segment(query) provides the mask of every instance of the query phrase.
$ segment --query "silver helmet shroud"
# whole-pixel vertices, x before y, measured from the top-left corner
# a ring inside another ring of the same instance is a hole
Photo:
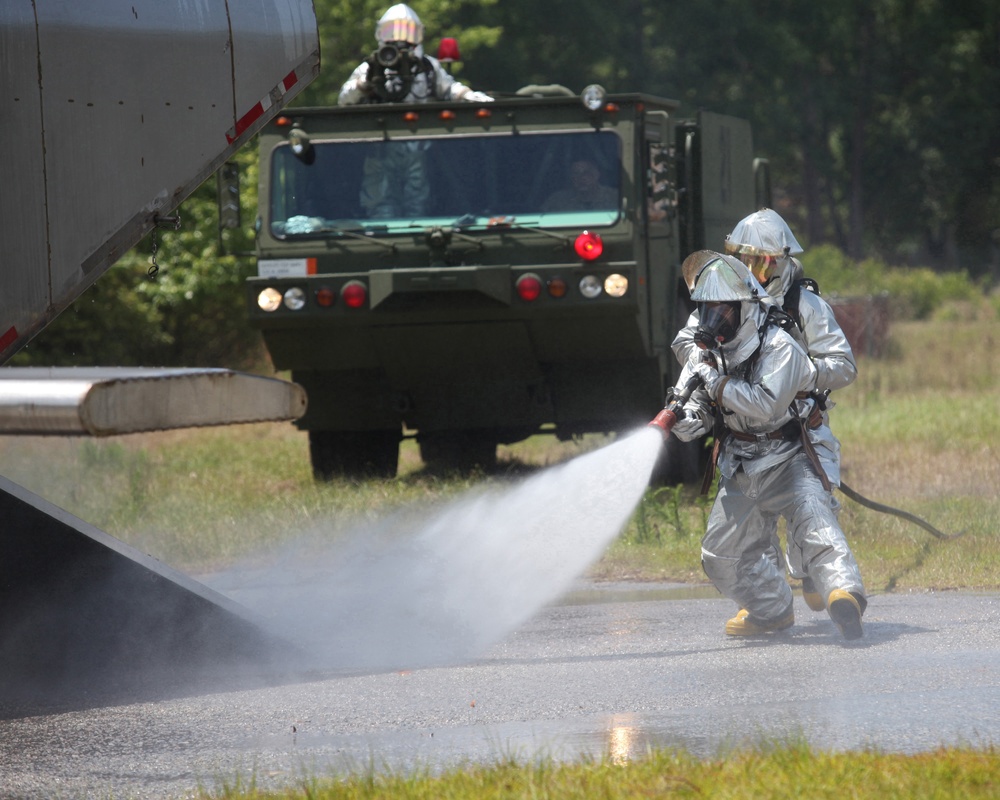
[[[693,285],[690,298],[699,305],[700,316],[704,319],[710,304],[722,303],[738,305],[740,313],[739,320],[734,323],[735,330],[721,342],[715,342],[713,349],[720,349],[730,364],[737,364],[747,359],[756,349],[759,343],[758,333],[766,318],[768,308],[772,303],[766,292],[744,264],[735,257],[707,251],[698,251],[687,259],[682,267],[685,277],[693,271]]]

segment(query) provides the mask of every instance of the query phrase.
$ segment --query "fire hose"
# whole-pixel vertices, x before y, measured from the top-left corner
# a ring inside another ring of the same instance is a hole
[[[845,496],[865,507],[878,512],[893,515],[913,523],[919,526],[941,540],[949,540],[957,538],[963,535],[964,531],[954,534],[946,534],[936,528],[926,521],[908,512],[876,502],[865,497],[857,492],[841,480],[839,488]]]
[[[909,512],[874,501],[862,495],[841,480],[839,488],[846,497],[871,510],[895,516],[917,525],[930,533],[937,538],[946,541],[961,537],[964,532],[953,534],[946,534],[921,518]],[[661,429],[665,441],[676,422],[683,418],[683,407],[694,391],[701,383],[700,376],[694,374],[680,392],[669,397],[666,406],[647,425]],[[821,409],[825,407],[825,396],[815,398]]]

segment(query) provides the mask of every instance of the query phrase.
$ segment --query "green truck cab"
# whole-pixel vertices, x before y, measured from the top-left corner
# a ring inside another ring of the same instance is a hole
[[[495,463],[497,446],[547,432],[564,439],[595,432],[623,433],[645,424],[659,410],[679,368],[668,346],[691,310],[679,268],[685,256],[698,248],[720,249],[726,234],[761,202],[748,122],[703,111],[691,119],[677,118],[677,102],[639,94],[605,95],[597,86],[580,95],[514,97],[490,103],[389,104],[293,109],[262,130],[257,244],[258,274],[247,281],[248,310],[278,370],[288,370],[308,394],[308,410],[295,424],[308,432],[313,471],[317,478],[395,475],[401,438],[413,435],[428,466],[458,469]],[[671,439],[659,474],[672,483],[691,477],[692,451]]]

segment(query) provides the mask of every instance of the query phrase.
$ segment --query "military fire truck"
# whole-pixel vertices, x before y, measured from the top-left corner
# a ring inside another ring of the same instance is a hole
[[[580,93],[535,91],[486,103],[400,103],[289,110],[262,130],[257,242],[258,274],[247,283],[248,310],[278,370],[288,370],[309,396],[308,410],[295,424],[307,431],[315,476],[395,475],[401,438],[415,436],[424,462],[435,467],[492,466],[497,446],[548,431],[563,440],[593,432],[622,433],[647,422],[660,406],[679,369],[668,347],[690,310],[678,267],[689,252],[705,247],[718,249],[735,222],[765,202],[766,169],[754,161],[750,125],[743,120],[704,111],[684,119],[673,100],[639,94],[608,95],[596,85]],[[693,458],[678,441],[669,442],[659,476],[666,481],[690,478]]]

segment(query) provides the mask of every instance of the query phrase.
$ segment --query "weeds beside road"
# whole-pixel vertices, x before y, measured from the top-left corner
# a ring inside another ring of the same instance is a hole
[[[337,520],[375,516],[405,504],[438,502],[486,481],[504,481],[610,442],[599,435],[568,444],[543,435],[501,450],[501,474],[445,479],[424,474],[413,441],[403,442],[399,478],[384,482],[315,484],[311,477],[306,436],[289,424],[261,424],[93,439],[30,437],[0,437],[0,473],[89,522],[186,572],[202,572],[281,543],[303,529]],[[942,530],[965,534],[954,541],[938,541],[920,528],[898,518],[870,511],[842,497],[841,522],[860,564],[869,591],[1000,587],[1000,559],[996,520],[1000,518],[1000,322],[939,320],[896,324],[889,357],[861,360],[857,383],[836,394],[831,426],[841,440],[844,480],[867,497],[921,516]],[[596,579],[702,581],[699,546],[710,502],[690,487],[650,488],[625,531],[590,573]]]

